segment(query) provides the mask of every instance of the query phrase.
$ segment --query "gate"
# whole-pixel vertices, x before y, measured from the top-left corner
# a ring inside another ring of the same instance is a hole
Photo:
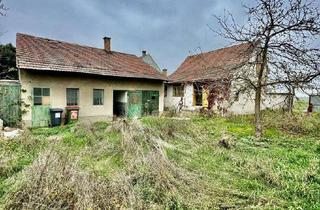
[[[144,110],[143,111],[143,115],[149,115],[158,114],[159,110],[159,91],[142,91],[142,102]]]
[[[4,120],[4,125],[7,126],[17,126],[19,123],[21,119],[20,102],[20,93],[21,87],[19,81],[11,80],[0,80],[0,119]]]
[[[138,90],[140,91],[128,91],[128,118],[139,118],[142,116],[157,114],[158,114],[159,106],[159,91],[144,91]]]
[[[42,105],[34,105],[36,106],[32,106],[32,127],[48,127],[49,125],[50,119],[50,115],[49,110],[50,112],[50,106]]]
[[[128,118],[140,118],[142,115],[142,91],[128,91]]]

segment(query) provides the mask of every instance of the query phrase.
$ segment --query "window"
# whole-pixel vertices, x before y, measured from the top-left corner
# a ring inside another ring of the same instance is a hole
[[[79,89],[77,88],[67,88],[67,106],[70,106],[79,105]]]
[[[183,97],[184,95],[184,86],[182,85],[173,85],[173,97]]]
[[[49,105],[50,103],[50,89],[48,88],[35,88],[34,87],[33,92],[34,105]]]
[[[104,103],[104,90],[102,89],[93,89],[93,105],[103,105]]]
[[[164,87],[164,97],[167,97],[167,94],[168,88],[166,84]]]

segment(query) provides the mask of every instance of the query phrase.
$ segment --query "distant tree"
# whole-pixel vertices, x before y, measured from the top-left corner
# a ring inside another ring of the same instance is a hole
[[[263,92],[269,89],[285,89],[286,87],[293,88],[294,93],[296,88],[304,89],[310,87],[309,84],[314,84],[315,80],[319,79],[320,73],[320,50],[316,43],[320,37],[320,15],[319,2],[311,0],[256,0],[255,6],[244,6],[247,10],[248,19],[245,25],[239,25],[231,13],[227,12],[224,17],[216,17],[220,26],[220,30],[215,30],[216,33],[234,42],[246,42],[252,44],[257,50],[256,62],[255,63],[258,67],[254,74],[246,74],[238,75],[237,80],[241,80],[243,85],[242,90],[245,88],[250,91],[255,93],[255,117],[256,137],[260,138],[262,135],[262,126],[261,105]]]
[[[0,79],[18,79],[18,72],[16,68],[16,51],[15,47],[11,44],[7,44],[5,45],[0,45]],[[5,12],[7,9],[4,4],[4,0],[0,0],[0,16],[5,16]],[[0,34],[1,36],[1,32],[0,30]]]
[[[18,72],[16,66],[16,48],[11,44],[7,44],[5,45],[0,45],[0,78],[3,79],[18,79]]]

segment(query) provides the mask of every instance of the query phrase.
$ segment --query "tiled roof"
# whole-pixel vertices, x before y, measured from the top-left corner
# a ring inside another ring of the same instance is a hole
[[[241,66],[248,61],[253,52],[253,48],[250,44],[242,44],[220,49],[187,57],[174,73],[169,76],[169,80],[172,82],[187,82],[205,80],[214,80],[224,78],[228,78],[232,73],[235,70]]]
[[[134,78],[140,78],[162,80],[168,79],[163,74],[144,62],[142,59],[134,55],[111,51],[107,51],[101,49],[49,39],[36,37],[18,33],[16,37],[16,50],[17,64],[18,68],[26,69],[52,71],[73,72],[84,73],[97,75],[121,77]]]

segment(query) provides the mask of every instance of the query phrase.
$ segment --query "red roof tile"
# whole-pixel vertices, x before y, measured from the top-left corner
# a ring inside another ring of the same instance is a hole
[[[156,70],[148,64],[144,63],[142,59],[134,55],[112,51],[108,52],[103,49],[101,49],[75,44],[54,40],[46,39],[18,33],[16,37],[16,50],[17,64],[18,68],[25,69],[52,71],[74,72],[98,75],[119,77],[138,78],[164,80],[168,79],[162,73]]]
[[[232,73],[235,70],[244,64],[249,59],[253,52],[253,48],[250,44],[242,44],[220,49],[187,57],[174,73],[169,76],[169,80],[172,82],[185,82],[205,80],[214,80],[229,77]]]

